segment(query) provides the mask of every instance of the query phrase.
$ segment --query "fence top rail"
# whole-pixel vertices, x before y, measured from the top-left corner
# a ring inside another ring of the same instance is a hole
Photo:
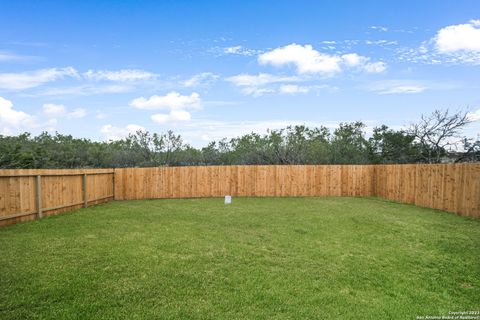
[[[433,164],[423,163],[404,163],[370,164],[372,163],[366,164],[243,164],[221,165],[196,165],[174,166],[166,166],[144,167],[120,167],[113,169],[118,171],[127,170],[152,169],[168,169],[191,168],[226,168],[233,167],[231,168],[242,167],[366,167],[373,168],[389,166],[393,167],[396,166],[410,167],[413,166],[428,167],[437,166],[452,166],[456,167],[467,166],[480,166],[480,162],[463,162],[461,163],[437,163]]]
[[[55,176],[73,176],[94,175],[113,174],[116,172],[113,171],[109,172],[94,172],[74,173],[39,173],[33,174],[35,173],[29,174],[6,174],[0,173],[0,178],[5,178],[26,177],[33,177],[40,176],[44,177]]]

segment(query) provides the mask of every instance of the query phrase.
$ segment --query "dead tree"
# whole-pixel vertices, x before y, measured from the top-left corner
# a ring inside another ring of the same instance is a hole
[[[415,141],[421,146],[424,159],[426,163],[439,163],[444,155],[454,146],[459,143],[461,130],[471,121],[468,118],[468,112],[464,111],[459,111],[451,114],[448,109],[444,111],[436,110],[429,115],[422,115],[421,120],[417,123],[411,124],[408,129],[407,132],[415,137]]]

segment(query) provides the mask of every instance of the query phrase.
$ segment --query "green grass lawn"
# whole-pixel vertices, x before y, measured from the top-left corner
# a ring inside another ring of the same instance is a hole
[[[448,315],[449,311],[480,310],[480,220],[461,217],[452,214],[374,199],[335,198],[235,198],[232,205],[225,206],[222,199],[158,200],[114,202],[0,229],[0,319],[299,319],[308,318],[331,319],[412,319],[424,315]]]

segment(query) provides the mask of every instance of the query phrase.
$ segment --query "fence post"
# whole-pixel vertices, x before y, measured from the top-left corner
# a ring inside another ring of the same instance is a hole
[[[36,178],[36,201],[37,213],[37,217],[38,219],[43,218],[42,203],[42,192],[41,179],[41,175],[37,175]]]
[[[87,173],[83,174],[82,186],[83,196],[83,206],[84,208],[88,207],[88,202],[87,185]]]
[[[115,200],[115,183],[116,169],[113,169],[112,184],[113,182],[113,200]]]

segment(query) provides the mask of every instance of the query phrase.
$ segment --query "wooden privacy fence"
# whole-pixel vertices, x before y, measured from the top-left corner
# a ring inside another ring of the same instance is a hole
[[[71,170],[0,170],[0,226],[43,216],[71,210],[93,204],[111,200],[171,198],[220,197],[225,195],[261,197],[342,196],[375,196],[396,201],[453,212],[461,215],[480,217],[480,163],[475,164],[352,165],[222,166],[175,167],[111,169]]]
[[[285,166],[244,165],[240,166],[211,166],[115,169],[115,181],[116,199],[184,198],[197,197],[220,197],[225,195],[261,197],[314,196],[374,196],[375,191],[374,180],[374,166],[363,165],[291,165]]]
[[[467,163],[463,164],[423,164],[401,165],[375,165],[375,196],[399,202],[413,204],[420,206],[447,211],[466,216],[480,217],[480,163]]]
[[[115,199],[187,198],[192,197],[217,197],[226,195],[263,197],[308,196],[377,196],[385,199],[453,212],[461,215],[480,217],[480,163],[468,163],[464,164],[423,164],[401,165],[336,165],[242,166],[174,167],[115,169]]]
[[[90,205],[112,200],[114,196],[114,173],[113,169],[77,170],[0,170],[0,226],[33,219],[72,210]]]

